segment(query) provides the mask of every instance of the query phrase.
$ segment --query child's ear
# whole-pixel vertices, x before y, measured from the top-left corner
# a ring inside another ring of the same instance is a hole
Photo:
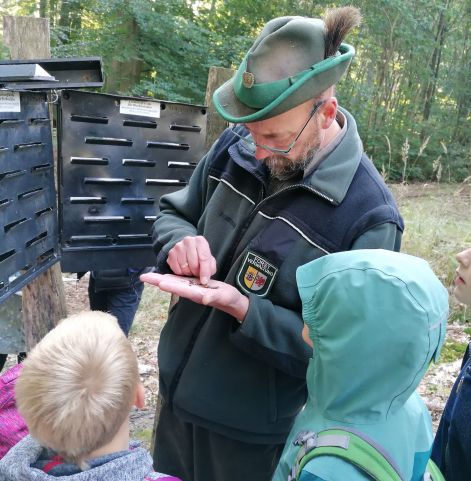
[[[142,383],[140,382],[139,381],[136,391],[136,395],[134,403],[135,406],[140,409],[144,408],[145,404],[145,389]]]

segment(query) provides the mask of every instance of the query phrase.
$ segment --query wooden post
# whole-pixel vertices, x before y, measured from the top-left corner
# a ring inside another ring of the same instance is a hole
[[[22,302],[23,318],[26,347],[28,351],[50,330],[55,326],[60,319],[66,316],[66,304],[61,272],[59,262],[51,268],[28,284],[22,291]],[[3,24],[4,44],[10,51],[11,59],[44,59],[50,57],[49,26],[48,20],[43,18],[5,16]]]
[[[44,59],[50,57],[49,23],[47,19],[42,18],[5,16],[3,22],[4,40],[4,44],[10,51],[11,59]]]
[[[215,111],[212,101],[212,95],[217,88],[232,77],[234,73],[233,69],[218,67],[210,67],[208,77],[205,99],[205,105],[208,106],[208,112],[206,140],[206,148],[209,149],[214,142],[228,125],[228,123]]]

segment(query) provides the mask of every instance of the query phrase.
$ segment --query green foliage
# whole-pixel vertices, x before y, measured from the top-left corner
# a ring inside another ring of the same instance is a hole
[[[468,343],[459,343],[451,340],[447,340],[444,345],[440,357],[440,362],[452,362],[457,360],[462,359],[467,347]]]
[[[339,102],[354,114],[367,152],[390,181],[435,180],[442,182],[462,180],[471,174],[471,139],[468,128],[471,117],[471,34],[471,0],[456,2],[449,0],[358,0],[356,4],[363,12],[363,24],[346,39],[358,52],[347,76],[338,86]],[[236,67],[266,21],[277,16],[289,15],[322,16],[326,8],[351,4],[348,0],[311,2],[307,0],[212,0],[202,1],[180,0],[22,0],[3,0],[0,14],[23,15],[42,14],[50,19],[52,52],[54,56],[74,56],[97,55],[103,58],[106,79],[105,90],[201,104],[204,100],[208,70],[210,66]],[[406,158],[403,151],[407,142],[408,150]]]
[[[0,41],[0,60],[7,60],[10,58],[10,54],[8,48]]]
[[[148,428],[147,428],[140,430],[136,430],[132,432],[132,436],[133,440],[135,440],[140,441],[142,446],[146,449],[150,449],[152,438],[152,429]]]
[[[397,184],[391,186],[398,203],[399,208],[404,218],[405,226],[401,250],[406,253],[426,259],[443,284],[448,288],[451,294],[457,263],[455,255],[471,244],[471,217],[469,213],[469,200],[464,197],[459,196],[459,190],[453,184],[428,184],[408,186]],[[459,303],[450,294],[450,311],[449,322],[458,322],[464,324],[471,323],[471,309]]]

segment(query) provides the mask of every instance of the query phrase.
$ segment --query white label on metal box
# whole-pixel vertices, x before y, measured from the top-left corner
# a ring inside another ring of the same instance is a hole
[[[120,102],[120,114],[124,114],[156,118],[160,118],[160,102],[146,101],[123,99]]]
[[[0,90],[0,112],[21,112],[20,97],[20,92],[12,92]]]

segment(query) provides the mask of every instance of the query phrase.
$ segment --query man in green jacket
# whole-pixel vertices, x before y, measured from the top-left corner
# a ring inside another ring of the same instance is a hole
[[[270,480],[295,417],[306,401],[305,373],[311,353],[302,340],[301,302],[296,286],[296,268],[325,254],[359,248],[380,248],[399,250],[403,223],[391,194],[363,150],[352,115],[338,106],[333,87],[347,69],[355,49],[342,42],[347,32],[361,20],[357,9],[349,7],[329,11],[323,20],[299,17],[281,17],[268,22],[242,62],[234,77],[216,91],[213,100],[217,111],[235,127],[227,129],[199,163],[186,188],[162,198],[153,231],[158,274],[146,274],[140,278],[180,297],[171,310],[159,342],[158,357],[162,405],[156,431],[154,457],[155,468],[189,481]]]

